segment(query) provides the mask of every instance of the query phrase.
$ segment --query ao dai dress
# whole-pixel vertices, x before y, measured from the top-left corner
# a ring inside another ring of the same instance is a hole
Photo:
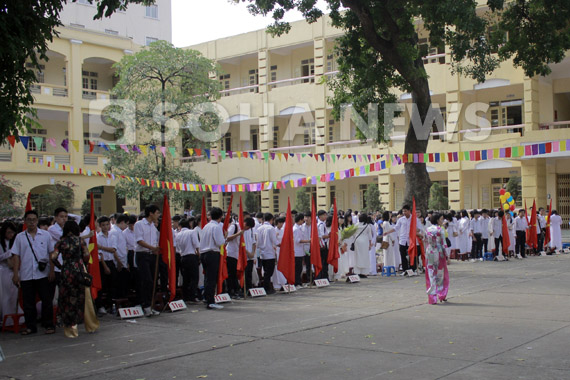
[[[446,299],[449,286],[449,276],[447,267],[445,231],[441,226],[431,225],[426,232],[426,264],[426,286],[429,304],[436,304],[438,300],[442,301]]]

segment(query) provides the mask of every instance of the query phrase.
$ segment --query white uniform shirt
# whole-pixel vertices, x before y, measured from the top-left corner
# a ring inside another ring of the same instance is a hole
[[[49,272],[49,264],[43,272],[38,269],[38,264],[34,255],[34,251],[38,261],[49,263],[49,254],[54,251],[54,246],[52,238],[48,232],[38,228],[35,237],[25,231],[18,234],[11,250],[12,254],[20,257],[20,281],[37,280],[47,277]],[[31,248],[30,243],[33,248]]]
[[[116,244],[117,254],[121,263],[124,268],[127,268],[128,264],[128,259],[127,261],[128,254],[127,241],[125,236],[120,228],[115,224],[111,229],[109,235],[113,237],[115,244]],[[114,261],[117,266],[116,259]],[[127,230],[128,228],[124,229]]]
[[[159,234],[155,224],[150,222],[145,218],[135,223],[134,231],[135,237],[135,242],[142,241],[154,247],[158,245],[159,238]],[[150,252],[147,248],[140,246],[137,242],[136,248],[136,252]]]
[[[493,236],[496,240],[497,239],[502,235],[502,219],[497,216],[492,219],[492,222]]]
[[[303,239],[301,240],[305,240],[310,241],[311,237],[311,226],[306,224],[304,224],[302,225],[302,229]],[[304,251],[305,253],[310,252],[310,243],[306,243],[302,246],[304,246]]]
[[[528,226],[528,222],[525,215],[522,217],[518,216],[515,219],[515,231],[526,231],[526,230]]]
[[[326,225],[325,221],[318,220],[317,225],[318,235],[320,239],[320,246],[323,247],[328,246],[328,243],[329,239],[324,239],[321,237],[328,234]]]
[[[258,228],[257,235],[257,246],[260,251],[261,259],[276,259],[276,253],[274,247],[278,244],[277,240],[277,236],[274,227],[268,222],[266,222]]]
[[[244,242],[246,251],[251,252],[252,252],[253,246],[255,242],[255,236],[254,232],[252,228],[248,230],[244,231]],[[252,260],[255,258],[249,258],[248,256],[248,260]]]
[[[397,220],[396,226],[395,228],[398,234],[398,239],[399,245],[405,246],[409,244],[409,237],[410,227],[411,215],[408,219],[404,216]]]
[[[471,231],[475,234],[482,234],[483,230],[482,218],[480,217],[479,217],[471,220]]]
[[[200,244],[199,249],[200,253],[204,253],[209,251],[220,252],[220,247],[224,244],[225,240],[222,228],[222,224],[214,220],[212,220],[204,227],[200,234]]]
[[[136,244],[134,231],[129,228],[126,228],[126,229],[122,231],[122,233],[125,237],[125,238],[127,245],[127,250],[131,250],[134,251],[136,247]]]
[[[228,242],[226,247],[227,249],[228,257],[232,257],[233,258],[238,259],[239,255],[239,246],[240,238],[239,236]],[[232,223],[228,228],[228,236],[233,235],[239,232],[240,230],[239,225],[236,223]]]
[[[295,224],[293,227],[294,252],[294,257],[304,257],[305,255],[305,247],[304,249],[305,244],[299,242],[302,240],[305,240],[304,237],[303,225],[299,225]]]
[[[488,239],[489,237],[489,229],[491,221],[492,220],[488,217],[481,217],[480,220],[482,231],[481,230],[482,235],[482,239]]]
[[[195,255],[196,251],[199,247],[200,243],[198,239],[198,232],[194,230],[191,230],[187,228],[183,228],[178,233],[175,239],[177,244],[178,250],[181,256],[191,255]]]
[[[51,237],[53,245],[57,244],[57,243],[61,238],[63,231],[62,227],[58,225],[60,224],[55,223],[54,224],[48,227],[48,231]],[[63,259],[61,255],[59,255],[58,257],[58,261],[62,266],[63,264]],[[62,270],[56,266],[55,268],[54,268],[56,272],[60,272]]]
[[[97,242],[99,246],[105,246],[103,247],[113,248],[117,249],[117,245],[116,238],[109,232],[107,236],[104,235],[102,231],[97,234]],[[99,248],[99,253],[102,254],[103,261],[115,261],[113,253],[107,251]]]

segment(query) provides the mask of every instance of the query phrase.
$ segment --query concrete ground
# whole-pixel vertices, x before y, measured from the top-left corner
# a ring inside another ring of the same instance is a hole
[[[570,379],[570,254],[500,262],[454,262],[450,265],[451,283],[448,304],[428,305],[423,278],[368,278],[357,284],[337,283],[322,289],[303,289],[295,293],[235,302],[220,311],[207,310],[201,306],[190,306],[187,310],[129,323],[109,317],[102,318],[101,330],[89,336],[80,327],[80,337],[74,340],[65,338],[61,329],[53,336],[38,334],[27,338],[4,332],[0,337],[6,360],[0,367],[0,379],[133,379],[319,379]]]

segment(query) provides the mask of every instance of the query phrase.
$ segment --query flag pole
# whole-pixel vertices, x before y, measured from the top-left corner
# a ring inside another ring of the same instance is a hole
[[[155,297],[156,291],[157,279],[158,275],[159,259],[159,254],[155,254],[156,258],[155,262],[155,266],[154,277],[152,294],[151,303],[151,312],[154,308]]]

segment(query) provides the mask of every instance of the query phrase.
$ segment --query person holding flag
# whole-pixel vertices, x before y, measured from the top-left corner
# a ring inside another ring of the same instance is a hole
[[[278,269],[284,276],[288,284],[296,284],[295,265],[295,253],[294,246],[293,223],[291,216],[291,210],[290,201],[288,198],[288,204],[285,223],[283,227],[284,231],[280,244],[280,252],[278,262]]]
[[[219,207],[213,207],[210,212],[211,221],[205,225],[200,233],[200,241],[199,250],[204,271],[205,271],[204,284],[204,298],[208,309],[218,310],[224,307],[215,303],[215,296],[218,279],[218,275],[220,263],[220,250],[225,241],[224,233],[220,222],[224,213]]]
[[[162,221],[160,225],[159,244],[161,251],[163,264],[165,262],[168,275],[168,281],[169,301],[173,301],[176,295],[177,277],[176,252],[173,235],[172,220],[170,213],[170,208],[167,195],[165,193],[164,197]],[[155,263],[158,264],[158,256]],[[155,279],[156,277],[156,271],[155,273]]]
[[[305,222],[305,216],[301,213],[295,214],[295,224],[293,228],[294,249],[295,263],[295,286],[302,286],[302,275],[303,263],[305,256],[305,245],[310,243],[310,239],[305,239],[305,232],[303,227]]]

